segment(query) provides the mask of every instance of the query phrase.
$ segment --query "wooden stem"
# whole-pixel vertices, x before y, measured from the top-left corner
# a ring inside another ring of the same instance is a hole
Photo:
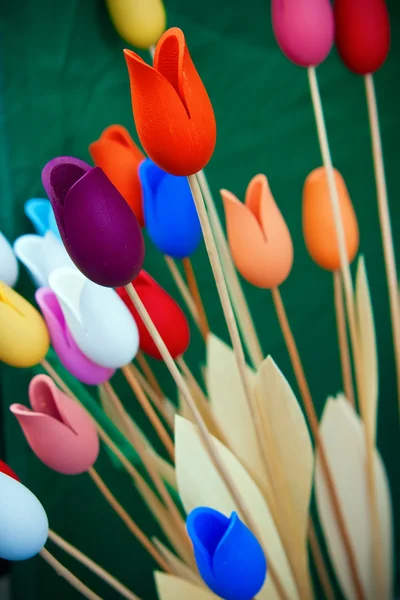
[[[136,356],[136,359],[145,376],[152,387],[161,400],[165,396],[152,369],[151,368],[145,356],[141,350],[139,350]]]
[[[48,538],[59,547],[75,559],[86,567],[104,581],[128,600],[139,600],[139,598],[124,585],[104,569],[86,555],[65,540],[49,528]]]
[[[171,497],[164,483],[157,470],[152,463],[151,458],[147,455],[145,446],[133,426],[123,406],[119,398],[109,382],[105,382],[104,386],[109,397],[118,415],[124,422],[129,434],[129,441],[138,454],[149,476],[160,495],[164,503],[170,514],[171,519],[174,521],[176,529],[179,533],[183,540],[187,545],[188,552],[191,552],[185,527],[182,517]]]
[[[174,406],[166,397],[160,398],[148,381],[138,369],[131,363],[128,368],[133,374],[155,407],[168,425],[172,432],[174,428]]]
[[[205,343],[210,330],[205,310],[199,290],[194,270],[190,258],[187,257],[182,259],[182,263],[189,288],[192,297],[196,305],[199,317],[200,323],[200,330]]]
[[[352,373],[350,354],[348,340],[344,306],[342,289],[341,276],[339,271],[333,271],[334,297],[336,316],[338,337],[343,383],[344,391],[347,399],[353,406],[355,409],[355,400]]]
[[[39,553],[42,558],[54,569],[59,576],[63,578],[74,588],[83,596],[89,600],[104,600],[91,590],[70,571],[64,566],[50,553],[43,547]]]
[[[388,287],[393,338],[395,354],[399,408],[400,410],[400,315],[398,295],[398,282],[390,217],[385,173],[378,113],[374,83],[372,75],[365,75],[365,82],[371,136],[374,166],[376,182],[378,207]]]
[[[174,445],[164,425],[150,402],[132,371],[125,365],[121,370],[129,385],[159,437],[170,457],[173,462],[174,460]]]
[[[122,506],[117,500],[105,483],[95,470],[93,467],[87,471],[88,473],[99,490],[110,505],[122,520],[130,531],[164,571],[170,572],[169,566],[147,536],[133,520]]]
[[[153,339],[182,396],[189,408],[198,427],[200,436],[209,455],[212,461],[243,517],[245,521],[260,541],[262,540],[251,514],[248,510],[240,492],[231,476],[225,468],[217,451],[203,419],[193,399],[189,389],[183,377],[168,350],[161,336],[157,330],[138,294],[132,285],[128,284],[125,288],[132,302]],[[282,600],[289,600],[287,595],[274,568],[273,562],[269,561],[269,572],[271,577],[274,581],[275,585]],[[268,559],[268,549],[264,549]]]
[[[335,596],[329,575],[318,539],[311,517],[310,516],[309,525],[309,530],[308,535],[311,552],[318,575],[319,580],[323,589],[325,600],[335,600]]]
[[[177,287],[185,303],[187,308],[200,332],[201,332],[200,325],[200,319],[198,311],[196,305],[188,287],[187,286],[175,262],[171,257],[165,256],[165,260],[168,267]]]
[[[326,455],[324,446],[319,434],[319,425],[316,413],[297,347],[289,324],[284,306],[278,288],[273,288],[271,291],[277,315],[298,385],[303,401],[308,420],[313,438],[321,459],[321,465],[323,473],[327,486],[333,510],[344,546],[358,599],[365,600],[365,597],[360,578],[354,552],[342,511]]]
[[[204,171],[200,171],[196,176],[200,188],[205,201],[212,229],[214,235],[223,269],[224,274],[239,325],[249,356],[254,367],[258,368],[263,361],[264,357],[248,305],[240,283],[238,275],[235,268],[227,242]]]

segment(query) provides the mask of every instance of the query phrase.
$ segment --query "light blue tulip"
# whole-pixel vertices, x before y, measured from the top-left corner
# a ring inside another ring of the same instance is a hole
[[[24,208],[26,216],[29,218],[38,234],[43,236],[50,230],[56,238],[61,239],[55,219],[54,213],[49,200],[40,198],[33,198],[25,202]]]

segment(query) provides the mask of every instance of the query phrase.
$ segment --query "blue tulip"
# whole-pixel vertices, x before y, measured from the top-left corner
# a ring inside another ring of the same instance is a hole
[[[229,518],[212,508],[200,507],[193,510],[188,516],[186,524],[188,533],[192,542],[196,561],[199,572],[207,586],[217,595],[227,600],[250,600],[255,597],[262,587],[265,581],[267,570],[267,564],[262,548],[254,535],[240,519],[234,511]]]
[[[26,202],[24,208],[26,216],[29,218],[38,234],[44,236],[49,230],[59,239],[61,239],[55,219],[51,204],[49,200],[38,198],[32,198]]]
[[[157,248],[164,254],[179,259],[190,256],[198,246],[202,238],[202,231],[190,188],[186,177],[179,177],[168,174],[155,165],[150,159],[146,159],[139,165],[139,174],[142,185],[144,218],[149,236]]]
[[[22,484],[0,471],[0,558],[13,561],[25,560],[37,554],[43,548],[48,536],[48,520],[43,507],[37,498]]]

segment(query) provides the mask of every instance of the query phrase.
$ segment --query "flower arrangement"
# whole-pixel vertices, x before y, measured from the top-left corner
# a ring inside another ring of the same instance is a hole
[[[335,37],[342,60],[350,70],[365,76],[397,368],[400,376],[400,318],[395,265],[372,74],[383,64],[389,49],[389,19],[384,1],[336,0],[333,8],[328,0],[272,0],[272,21],[278,45],[291,61],[307,70],[323,164],[308,175],[303,188],[303,235],[311,259],[333,276],[344,393],[328,398],[320,421],[279,288],[290,275],[296,247],[264,173],[252,177],[243,202],[227,189],[221,189],[227,233],[223,230],[204,172],[216,144],[216,125],[212,103],[191,58],[184,34],[178,27],[165,30],[165,13],[160,1],[108,1],[112,18],[123,38],[151,51],[153,67],[129,49],[124,52],[130,79],[133,114],[143,153],[121,125],[110,125],[89,148],[95,167],[75,157],[56,157],[43,167],[42,181],[49,200],[30,200],[25,209],[38,234],[19,237],[12,248],[0,234],[0,359],[17,368],[39,367],[46,372],[32,377],[28,392],[30,408],[21,403],[10,406],[33,453],[49,468],[66,476],[87,473],[106,501],[155,562],[155,582],[160,600],[191,598],[195,600],[314,599],[311,569],[314,564],[326,599],[335,596],[309,507],[314,489],[319,521],[337,582],[346,600],[393,599],[392,507],[387,476],[375,442],[378,407],[378,357],[373,312],[365,261],[360,255],[357,218],[343,177],[333,168],[315,68],[328,56]],[[49,553],[47,539],[95,573],[124,598],[139,600],[135,593],[51,529],[42,505],[5,463],[0,464],[0,558],[22,561],[38,554],[86,598],[100,597]],[[262,294],[270,291],[297,383],[298,397],[272,357],[263,354],[237,272]],[[207,351],[203,382],[196,379],[183,357],[190,343],[190,324],[178,303],[144,269],[144,227],[171,270],[193,323],[200,331]],[[103,446],[129,475],[166,539],[151,539],[95,469]],[[212,333],[190,258],[203,237],[232,345],[227,345]],[[111,383],[116,370],[120,369],[163,446],[159,454],[128,413]],[[168,400],[144,355],[164,362],[176,385],[178,404]],[[37,288],[35,298],[40,311],[15,291],[19,257]],[[76,394],[61,375],[61,364],[75,380],[98,389],[99,403],[85,393]],[[349,265],[357,259],[357,273],[354,285]],[[176,262],[181,260],[186,282]]]

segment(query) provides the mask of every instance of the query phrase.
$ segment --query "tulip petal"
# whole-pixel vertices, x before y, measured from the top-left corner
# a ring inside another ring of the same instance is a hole
[[[36,555],[43,548],[48,536],[48,519],[41,503],[28,489],[19,482],[5,474],[0,472],[0,558],[11,561],[26,560]]]
[[[271,0],[273,30],[277,41],[282,51],[291,61],[300,66],[307,67],[316,66],[325,60],[329,53],[334,42],[334,23],[333,10],[329,0]]]
[[[139,163],[145,158],[143,154],[136,145],[126,129],[119,125],[112,125],[105,129],[99,139],[94,142],[89,146],[89,150],[95,165],[101,168],[126,201],[138,220],[140,225],[143,226],[142,190],[138,172]]]
[[[174,176],[166,173],[154,164],[149,158],[140,165],[139,170],[143,188],[143,200],[146,226],[149,236],[158,249],[165,254],[180,259],[191,255],[196,249],[202,238],[202,232],[197,212],[187,178]]]
[[[0,473],[3,473],[8,476],[11,477],[17,481],[20,481],[19,477],[16,474],[5,462],[0,459]]]
[[[17,367],[31,367],[41,362],[48,352],[50,342],[46,324],[38,311],[19,294],[0,281],[0,359],[7,364]]]
[[[25,202],[24,209],[26,216],[29,218],[38,234],[44,236],[50,230],[56,238],[60,240],[60,236],[50,201],[46,199],[38,198],[33,198]]]
[[[215,146],[216,136],[216,127],[214,113],[207,93],[190,57],[182,31],[176,28],[171,28],[162,36],[157,45],[153,68],[148,65],[136,54],[128,50],[124,50],[130,78],[133,113],[140,140],[149,157],[161,168],[171,174],[186,176],[200,171],[210,160]]]
[[[50,336],[52,345],[60,361],[69,372],[80,381],[88,385],[99,385],[110,379],[116,370],[103,367],[96,364],[87,358],[77,345],[71,334],[56,295],[50,288],[40,288],[35,295],[36,300],[46,321]]]
[[[142,270],[137,278],[132,283],[168,349],[173,358],[182,355],[187,349],[190,339],[190,329],[184,313],[175,301],[149,274]],[[133,316],[138,328],[140,348],[146,353],[161,361],[161,356],[152,338],[124,288],[117,288],[117,293],[124,302]]]
[[[29,388],[30,401],[33,411],[20,404],[11,405],[10,410],[16,417],[32,450],[40,460],[50,468],[58,472],[66,474],[77,474],[85,472],[92,467],[97,458],[99,451],[99,442],[95,425],[86,410],[59,390],[52,380],[47,375],[38,375],[32,379]]]
[[[10,244],[3,234],[0,231],[0,281],[2,281],[11,287],[14,286],[18,278],[18,263],[12,248]]]
[[[121,37],[131,45],[143,49],[148,49],[155,44],[164,31],[166,24],[166,15],[162,0],[107,0],[107,4],[110,15],[116,29]]]
[[[135,322],[130,312],[114,290],[100,286],[90,281],[75,269],[65,268],[55,270],[49,278],[50,286],[57,296],[70,331],[76,343],[83,353],[92,361],[98,365],[109,368],[118,368],[131,362],[136,355],[139,345],[139,333]]]

